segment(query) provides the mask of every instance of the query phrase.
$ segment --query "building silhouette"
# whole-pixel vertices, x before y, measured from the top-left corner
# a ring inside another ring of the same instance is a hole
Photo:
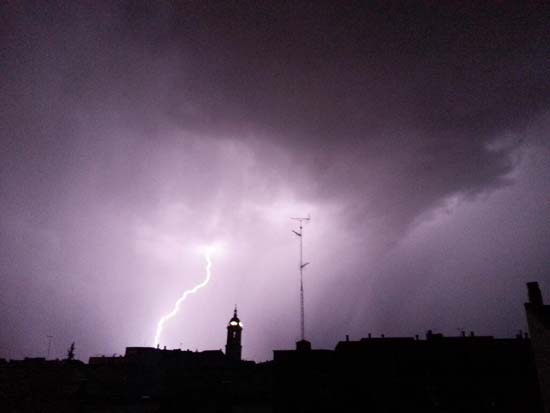
[[[541,291],[537,282],[527,282],[529,300],[525,305],[527,319],[529,331],[531,338],[531,346],[533,351],[537,369],[538,379],[540,386],[541,395],[545,408],[545,413],[550,412],[550,305],[544,305]]]
[[[540,412],[540,402],[534,362],[529,339],[522,334],[510,339],[500,339],[472,334],[450,337],[428,331],[425,337],[367,337],[354,341],[347,339],[338,343],[334,350],[304,350],[300,348],[274,352],[274,393],[278,395],[274,400],[275,411],[348,411],[395,412]]]
[[[46,360],[42,358],[28,358],[24,360],[0,360],[0,412],[68,412],[79,411],[110,412],[144,411],[225,412],[332,412],[336,411],[393,412],[518,412],[537,413],[548,412],[548,393],[550,353],[550,306],[544,305],[538,283],[528,283],[529,301],[525,304],[530,336],[521,332],[512,338],[498,338],[470,333],[451,338],[429,330],[424,337],[375,337],[371,335],[354,341],[347,336],[332,349],[316,349],[306,340],[297,341],[295,349],[273,351],[273,360],[262,363],[242,360],[242,323],[235,310],[228,324],[225,350],[192,351],[188,350],[145,347],[127,347],[124,355],[116,357],[90,357],[88,364],[73,360]]]

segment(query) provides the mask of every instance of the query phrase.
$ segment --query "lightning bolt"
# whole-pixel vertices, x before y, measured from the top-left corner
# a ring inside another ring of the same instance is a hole
[[[189,295],[196,293],[200,289],[207,285],[210,280],[211,276],[211,270],[212,264],[211,259],[211,255],[214,251],[214,247],[208,247],[204,249],[203,254],[206,261],[206,265],[205,269],[206,275],[205,279],[201,283],[197,285],[192,289],[185,291],[181,297],[177,300],[172,311],[160,318],[157,324],[156,333],[154,339],[154,347],[158,346],[165,322],[176,315],[179,310],[181,305]]]

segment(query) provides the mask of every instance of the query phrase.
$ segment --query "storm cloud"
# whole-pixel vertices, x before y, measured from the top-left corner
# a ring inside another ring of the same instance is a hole
[[[298,334],[297,245],[290,216],[312,214],[312,222],[305,227],[306,279],[306,334],[315,346],[331,347],[345,334],[417,334],[432,327],[454,335],[458,329],[481,329],[483,333],[511,335],[524,326],[522,313],[524,280],[550,281],[544,253],[550,246],[550,204],[549,87],[550,26],[544,5],[472,5],[423,2],[140,2],[7,2],[2,6],[0,200],[1,358],[44,353],[47,335],[54,335],[57,357],[74,340],[83,358],[93,353],[120,353],[126,345],[150,345],[157,320],[168,311],[181,292],[203,279],[204,262],[196,247],[211,242],[222,242],[225,251],[214,262],[212,284],[186,302],[180,315],[167,324],[163,345],[188,348],[222,348],[225,326],[236,302],[245,325],[244,356],[258,360],[269,358],[271,349],[292,346]]]

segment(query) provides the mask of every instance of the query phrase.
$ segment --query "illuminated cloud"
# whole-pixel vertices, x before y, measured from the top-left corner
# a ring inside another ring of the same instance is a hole
[[[272,349],[291,347],[299,334],[297,248],[289,217],[311,213],[303,249],[310,264],[305,279],[307,332],[315,346],[331,347],[346,334],[357,337],[368,333],[415,334],[431,328],[454,333],[458,327],[508,336],[525,327],[521,309],[524,281],[535,279],[550,285],[546,259],[550,244],[548,188],[549,172],[550,93],[547,87],[550,21],[538,6],[476,5],[370,4],[330,2],[281,4],[184,2],[175,5],[101,2],[3,4],[1,106],[0,195],[0,300],[4,309],[0,315],[0,358],[43,354],[50,334],[58,357],[75,340],[82,359],[93,353],[120,353],[126,345],[150,345],[153,327],[182,291],[201,282],[205,267],[193,248],[206,242],[223,240],[226,251],[216,263],[216,275],[170,324],[162,339],[168,347],[222,348],[226,324],[236,303],[247,328],[243,337],[243,356],[259,360],[270,358]]]

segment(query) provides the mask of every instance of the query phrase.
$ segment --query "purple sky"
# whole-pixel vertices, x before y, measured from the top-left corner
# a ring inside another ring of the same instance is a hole
[[[244,328],[243,357],[265,361],[275,348],[292,348],[299,335],[298,244],[290,217],[311,214],[313,220],[305,227],[306,287],[306,334],[315,347],[331,348],[348,333],[353,339],[372,334],[413,335],[432,329],[454,335],[462,330],[507,337],[526,327],[522,305],[526,297],[524,281],[538,280],[550,300],[550,21],[547,6],[464,6],[460,3],[366,2],[180,2],[177,6],[140,1],[96,1],[3,2],[0,8],[0,309],[0,358],[46,355],[48,334],[54,336],[51,356],[62,357],[73,340],[81,360],[93,354],[123,353],[125,346],[151,345],[159,317],[169,312],[179,295],[204,279],[204,260],[196,247],[213,242],[223,243],[224,251],[214,257],[211,283],[184,302],[180,314],[166,323],[161,345],[194,349],[219,349],[225,345],[225,327],[237,303]]]

